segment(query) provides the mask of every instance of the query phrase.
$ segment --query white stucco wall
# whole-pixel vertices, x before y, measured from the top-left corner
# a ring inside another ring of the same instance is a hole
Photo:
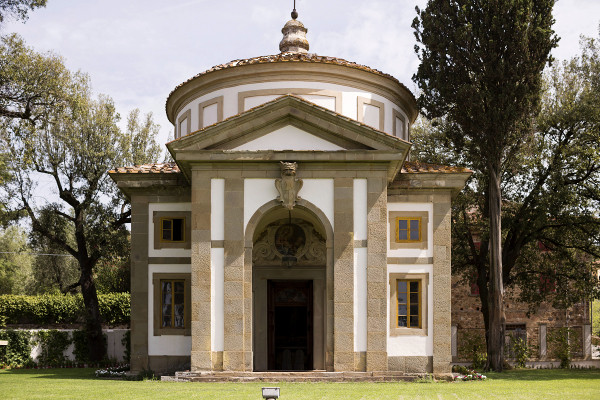
[[[284,150],[307,151],[313,150],[326,151],[332,151],[343,150],[345,149],[330,142],[291,125],[286,126],[276,130],[247,143],[234,148],[231,150],[246,150],[250,151],[263,150]]]
[[[388,216],[387,247],[388,257],[400,257],[404,258],[425,257],[433,257],[433,207],[433,203],[388,203]],[[428,212],[427,234],[428,240],[426,249],[396,249],[392,250],[390,247],[390,238],[395,237],[395,231],[391,231],[389,220],[389,211],[405,211]]]
[[[250,219],[259,208],[266,203],[277,198],[278,193],[275,187],[275,179],[244,179],[244,232],[246,231],[247,225]]]
[[[224,248],[211,248],[211,347],[212,351],[224,351],[224,267],[225,261]],[[219,241],[224,239],[225,209],[225,179],[211,179],[211,240]]]
[[[114,359],[119,362],[125,361],[126,346],[121,342],[129,329],[101,329],[106,338],[107,350],[107,357],[110,359]],[[39,358],[42,352],[42,348],[37,333],[40,331],[45,331],[45,329],[32,329],[28,330],[32,335],[30,356],[34,362],[40,362]],[[67,360],[76,361],[76,358],[74,353],[75,347],[74,343],[72,343],[63,351],[63,355]],[[59,331],[68,333],[72,340],[74,329],[55,329]]]
[[[154,234],[153,215],[154,211],[191,211],[191,203],[149,203],[148,216],[148,257],[191,257],[191,249],[154,249]]]
[[[406,335],[398,336],[390,336],[390,322],[389,320],[391,311],[389,301],[388,304],[388,321],[386,325],[388,334],[387,351],[389,356],[433,356],[433,300],[434,296],[433,289],[433,265],[388,265],[388,282],[389,280],[389,275],[393,273],[410,273],[421,274],[425,273],[429,274],[427,290],[427,332],[427,336]],[[388,298],[390,291],[389,285],[387,285]]]
[[[191,336],[175,335],[170,335],[154,336],[154,290],[152,280],[153,273],[191,273],[191,266],[178,264],[149,264],[148,301],[148,356],[165,355],[174,355],[189,356],[191,353]]]
[[[367,179],[354,179],[353,184],[353,196],[354,200],[353,205],[354,240],[367,240],[368,235],[367,226]]]
[[[199,104],[219,96],[223,96],[223,115],[224,119],[238,114],[238,93],[248,91],[270,89],[313,89],[337,92],[341,93],[341,114],[353,119],[357,119],[358,97],[375,100],[384,104],[384,132],[394,136],[393,125],[394,120],[392,109],[396,110],[405,116],[405,121],[409,120],[402,110],[385,97],[347,86],[320,82],[302,81],[274,81],[236,86],[220,89],[206,94],[193,100],[182,108],[175,118],[176,122],[186,111],[191,110],[191,132],[199,130]],[[301,94],[296,95],[300,97],[329,109],[335,110],[335,102],[333,97]],[[244,102],[244,109],[248,109],[265,103],[279,97],[279,95],[261,95],[246,98]],[[408,133],[408,123],[404,130]],[[374,124],[377,128],[379,124]]]
[[[212,351],[224,351],[224,262],[225,258],[224,253],[224,248],[211,248],[211,347]]]
[[[277,198],[278,193],[275,187],[275,179],[252,178],[244,180],[244,231],[246,230],[249,220],[262,205]],[[333,179],[303,179],[303,186],[299,192],[300,197],[312,203],[323,212],[333,227],[334,219],[334,183]]]

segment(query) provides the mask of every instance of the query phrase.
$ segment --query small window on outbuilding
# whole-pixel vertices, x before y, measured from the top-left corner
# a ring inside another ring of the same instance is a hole
[[[477,271],[475,271],[471,274],[470,281],[470,295],[475,296],[479,295],[480,291],[478,283],[478,277],[479,275]]]

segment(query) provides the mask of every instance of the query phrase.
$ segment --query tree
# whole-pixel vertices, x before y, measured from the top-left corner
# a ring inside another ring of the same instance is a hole
[[[484,304],[488,360],[488,367],[498,371],[502,371],[504,339],[503,273],[501,237],[502,177],[505,171],[514,167],[521,148],[530,140],[533,119],[539,108],[543,69],[550,60],[550,50],[556,46],[557,40],[552,29],[554,0],[429,0],[425,10],[418,10],[413,26],[418,44],[415,49],[421,61],[418,71],[413,78],[421,90],[418,102],[428,119],[446,116],[453,128],[447,132],[449,140],[468,155],[474,170],[480,173],[479,181],[483,199],[482,216],[486,221],[486,236],[489,246],[487,286],[488,296]]]
[[[48,0],[0,0],[0,24],[2,24],[6,17],[11,17],[15,18],[19,20],[26,20],[28,17],[28,12],[32,11],[36,8],[45,7]]]
[[[67,95],[65,91],[69,86],[70,73],[65,66],[61,57],[52,53],[41,54],[28,47],[17,34],[0,37],[0,117],[16,118],[26,120],[32,123],[42,123],[49,111],[64,106],[64,102]]]
[[[130,210],[126,200],[107,175],[108,170],[131,159],[131,155],[127,153],[133,143],[143,148],[155,148],[154,131],[139,129],[124,135],[117,125],[119,116],[111,99],[106,96],[92,99],[88,76],[69,72],[61,62],[57,69],[64,71],[61,92],[55,105],[45,105],[38,109],[43,118],[33,120],[16,116],[4,116],[0,121],[2,146],[10,153],[11,178],[3,186],[3,200],[12,210],[25,212],[31,223],[32,230],[75,258],[79,269],[79,279],[63,290],[67,291],[80,286],[87,315],[86,324],[91,360],[101,360],[105,353],[94,273],[94,268],[103,257],[112,254],[126,254],[129,248],[128,233],[124,225],[130,221]],[[21,59],[7,61],[27,68],[43,56],[25,47]],[[39,197],[38,182],[43,182],[53,188]],[[152,128],[156,125],[149,119],[146,124]],[[139,155],[138,162],[149,162]],[[16,43],[23,43],[17,38]]]
[[[30,234],[30,243],[36,254],[32,269],[34,284],[29,292],[34,294],[63,292],[68,292],[73,282],[77,282],[80,274],[77,262],[70,254],[66,254],[62,246],[58,245],[45,236],[34,230]],[[55,235],[61,238],[66,242],[72,245],[74,241],[73,234],[68,221],[64,219],[58,218],[49,210],[41,209],[37,218],[42,226],[51,226]]]
[[[31,278],[31,269],[32,261],[31,250],[27,244],[27,238],[22,229],[16,226],[11,226],[0,233],[0,294],[20,294],[25,292],[28,283]]]
[[[161,127],[153,121],[153,116],[151,112],[145,115],[143,121],[140,121],[140,110],[136,108],[130,112],[128,116],[124,142],[127,147],[124,150],[125,159],[123,165],[140,165],[151,161],[154,162],[158,161],[162,153],[162,149],[155,140]]]
[[[502,213],[502,278],[506,288],[514,288],[520,300],[528,303],[532,312],[543,300],[552,301],[554,307],[567,308],[574,303],[600,296],[598,284],[593,273],[597,267],[595,263],[600,257],[600,150],[600,104],[597,100],[600,92],[600,49],[596,41],[586,38],[583,42],[583,55],[553,68],[546,75],[541,110],[529,139],[520,149],[502,175],[503,208]],[[464,191],[453,204],[453,273],[461,275],[466,282],[477,277],[484,320],[487,319],[485,305],[489,296],[488,281],[490,266],[488,248],[489,244],[488,221],[483,217],[486,206],[485,177],[481,171],[476,171]],[[425,120],[414,129],[415,158],[428,162],[456,164],[471,166],[475,165],[471,155],[451,140],[454,124],[443,117],[431,121]]]

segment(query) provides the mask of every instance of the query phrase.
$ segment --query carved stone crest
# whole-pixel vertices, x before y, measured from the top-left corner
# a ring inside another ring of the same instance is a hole
[[[303,181],[296,178],[297,162],[281,162],[281,178],[275,180],[275,186],[279,193],[277,200],[281,201],[283,206],[291,211],[299,198],[298,193],[303,185]]]
[[[274,222],[268,225],[255,241],[253,247],[253,254],[252,258],[255,265],[262,266],[280,266],[285,258],[291,257],[295,258],[298,266],[324,265],[326,261],[326,241],[315,229],[309,222],[299,219],[294,219],[289,220],[285,219]]]

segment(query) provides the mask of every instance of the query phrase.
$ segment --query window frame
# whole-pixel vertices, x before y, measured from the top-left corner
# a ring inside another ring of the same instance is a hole
[[[388,211],[388,247],[390,251],[405,249],[414,249],[427,250],[429,247],[429,222],[430,218],[429,211]],[[397,234],[398,220],[408,218],[420,218],[420,240],[416,241],[397,241]]]
[[[169,335],[191,336],[191,273],[154,273],[152,277],[153,287],[153,300],[154,307],[153,314],[153,332],[154,336]],[[164,327],[161,326],[162,316],[162,282],[167,280],[174,281],[184,281],[184,328]]]
[[[153,216],[154,250],[164,249],[191,249],[191,211],[153,211]],[[171,241],[162,239],[162,221],[170,219],[184,219],[184,230],[183,234],[184,240],[180,241]]]
[[[421,297],[422,285],[422,280],[416,279],[396,279],[395,282],[397,292],[395,297],[396,299],[396,306],[395,310],[396,314],[396,319],[394,320],[396,328],[414,328],[421,329],[422,325],[422,301]],[[405,282],[407,286],[407,291],[405,292],[407,295],[406,304],[406,308],[407,326],[398,326],[398,320],[400,316],[398,313],[399,304],[398,299],[398,286],[400,282]],[[415,317],[411,312],[411,306],[412,306],[410,296],[413,293],[410,288],[410,283],[417,283],[418,286],[417,290],[418,302],[418,306],[417,315],[418,321],[417,326],[411,326],[411,317]]]
[[[186,242],[186,225],[187,225],[185,217],[160,217],[160,241],[164,243],[182,243]],[[173,238],[175,230],[173,225],[174,220],[182,220],[182,226],[183,224],[182,233],[182,240],[174,240]],[[164,223],[166,221],[171,221],[171,239],[164,239],[164,230],[165,232]]]
[[[389,273],[390,294],[389,301],[389,328],[390,336],[401,336],[405,335],[424,336],[428,336],[428,297],[429,273]],[[398,288],[398,280],[415,281],[420,281],[420,292],[419,296],[420,302],[419,319],[420,323],[420,327],[398,327],[398,306],[397,308]]]
[[[399,216],[395,218],[395,239],[396,243],[420,243],[422,240],[422,218],[420,217]],[[400,230],[399,223],[402,219],[407,221],[407,230],[406,228],[407,235],[407,239],[399,239]],[[418,221],[418,239],[413,240],[410,233],[412,230],[410,224],[411,221]]]

